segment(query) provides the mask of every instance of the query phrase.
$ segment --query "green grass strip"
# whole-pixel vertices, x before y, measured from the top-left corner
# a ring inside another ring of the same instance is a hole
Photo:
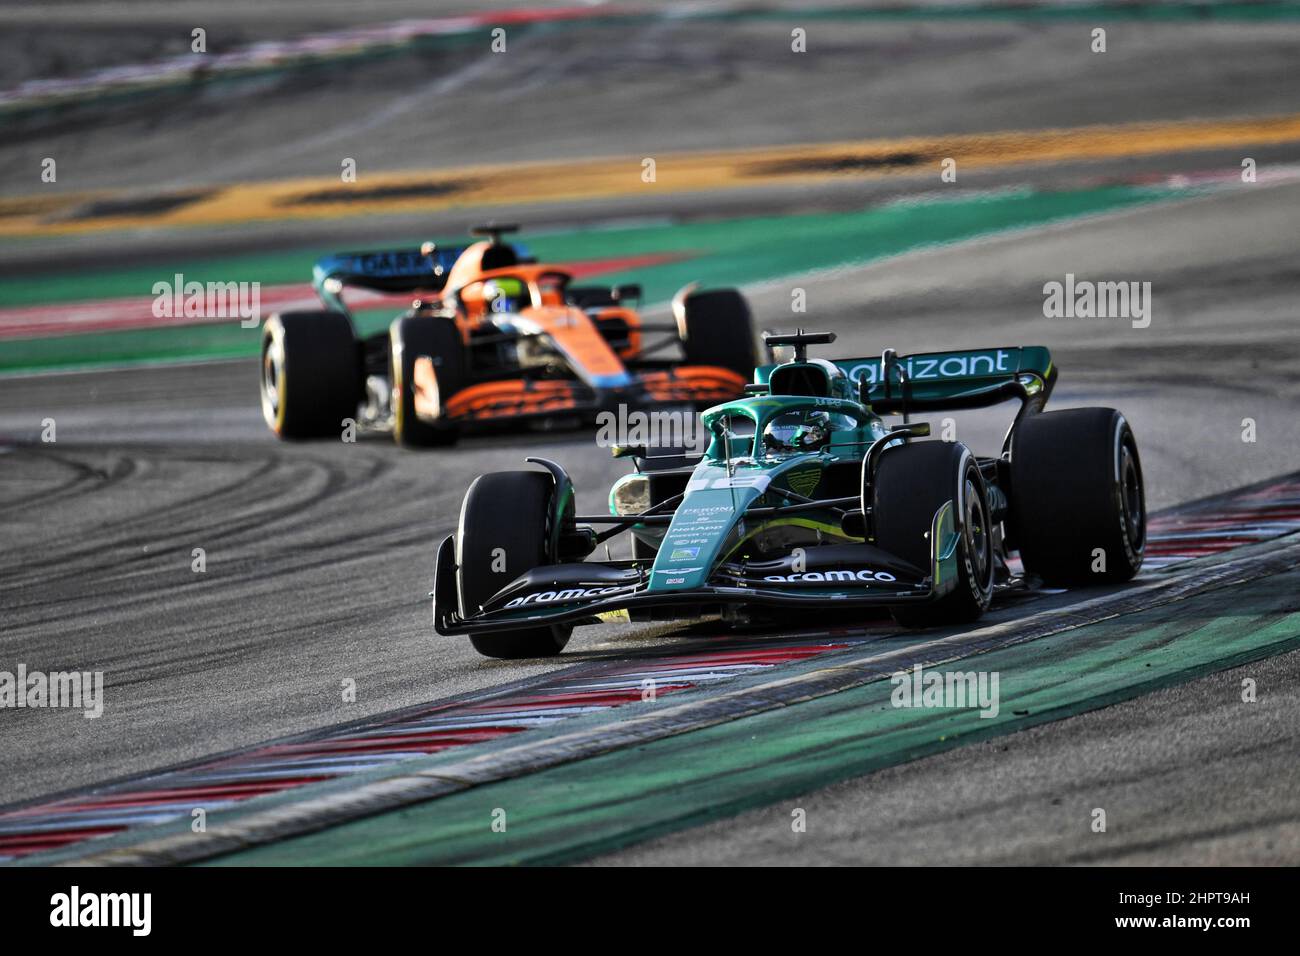
[[[681,253],[686,259],[600,277],[599,282],[641,282],[648,303],[666,302],[681,286],[696,280],[707,286],[742,285],[829,268],[862,264],[915,249],[1186,196],[1186,190],[1124,186],[1053,192],[1014,191],[900,202],[848,212],[741,218],[679,224],[656,224],[533,235],[523,239],[542,260],[563,262],[665,252]],[[182,273],[187,281],[256,281],[268,285],[309,281],[312,263],[336,249],[313,246],[265,255],[190,260],[174,259],[122,270],[87,270],[8,281],[0,288],[0,306],[26,306],[130,296],[151,296],[154,283]],[[0,371],[22,371],[253,356],[259,348],[259,334],[232,323],[90,333],[71,336],[0,341]],[[360,314],[362,332],[381,330],[393,315],[388,310]],[[394,240],[392,247],[417,245],[426,236]],[[445,242],[461,241],[464,237],[440,237]]]

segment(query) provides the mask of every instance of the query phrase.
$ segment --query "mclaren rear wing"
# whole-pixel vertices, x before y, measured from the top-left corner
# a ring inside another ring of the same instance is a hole
[[[394,293],[439,292],[444,288],[448,272],[468,246],[462,245],[441,247],[428,243],[424,247],[366,252],[338,253],[321,259],[313,267],[313,286],[321,299],[328,307],[341,311],[347,311],[342,299],[343,290],[348,287],[362,288],[374,291]],[[516,245],[515,250],[521,261],[528,255],[524,247]]]

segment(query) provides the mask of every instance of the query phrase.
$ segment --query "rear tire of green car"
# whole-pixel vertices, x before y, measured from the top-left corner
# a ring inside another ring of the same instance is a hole
[[[1136,441],[1124,415],[1112,408],[1079,408],[1037,414],[1020,421],[1012,438],[1008,529],[1011,542],[1018,549],[1026,572],[1053,586],[1079,586],[1120,583],[1132,579],[1141,567],[1146,543],[1144,485]]]

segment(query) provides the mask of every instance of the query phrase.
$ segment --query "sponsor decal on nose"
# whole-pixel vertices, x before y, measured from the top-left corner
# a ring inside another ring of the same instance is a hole
[[[764,577],[764,581],[784,583],[813,583],[872,582],[897,582],[897,577],[885,571],[874,571],[869,569],[851,570],[841,570],[815,571],[796,573],[785,575],[769,575]]]

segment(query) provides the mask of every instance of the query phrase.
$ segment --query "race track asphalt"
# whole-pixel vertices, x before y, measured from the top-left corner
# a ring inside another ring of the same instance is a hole
[[[378,435],[354,443],[281,444],[266,431],[256,400],[256,363],[243,362],[0,378],[0,658],[35,670],[102,669],[109,687],[104,719],[32,710],[5,712],[0,802],[11,804],[373,714],[513,681],[582,659],[691,645],[669,627],[581,629],[562,658],[548,662],[486,662],[465,643],[432,635],[428,601],[434,544],[454,527],[463,490],[478,473],[516,467],[527,453],[557,458],[574,474],[580,501],[596,508],[622,469],[581,432],[469,439],[453,452],[405,453]],[[1272,112],[1295,111],[1294,26],[1137,24],[1100,79],[1061,65],[1082,25],[997,23],[859,25],[836,34],[826,57],[776,68],[746,23],[738,34],[668,24],[650,38],[565,33],[557,42],[576,45],[576,75],[548,75],[543,48],[508,63],[512,75],[454,82],[468,115],[505,107],[527,116],[531,135],[503,145],[475,123],[435,154],[436,117],[418,109],[366,121],[413,65],[381,62],[346,85],[336,127],[310,131],[321,92],[294,88],[207,114],[176,108],[176,151],[141,147],[142,117],[21,139],[0,150],[0,174],[22,167],[50,145],[98,158],[89,184],[122,186],[319,172],[306,145],[322,135],[320,164],[362,136],[377,167],[522,158],[519,142],[530,142],[529,158],[563,158],[597,148],[601,129],[625,151]],[[762,328],[799,323],[838,332],[837,354],[1027,343],[1050,345],[1063,375],[1054,406],[1113,404],[1129,416],[1141,445],[1151,505],[1158,508],[1296,469],[1300,444],[1298,184],[1260,184],[919,252],[868,266],[747,289]],[[1033,800],[1049,800],[1074,785],[1104,741],[1135,768],[1125,799],[1156,801],[1172,776],[1205,798],[1204,839],[1248,825],[1248,812],[1232,802],[1233,773],[1196,778],[1192,770],[1207,751],[1270,755],[1296,737],[1294,722],[1214,722],[1204,681],[1014,737],[962,750],[892,770],[817,796],[842,828],[803,846],[809,861],[839,838],[878,839],[849,808],[869,799],[883,806],[872,827],[936,817],[935,846],[967,838],[972,860],[1052,862],[1051,840],[1033,838],[1046,816],[1018,817],[1030,836],[1007,846],[1014,806],[972,838],[942,792],[954,772],[972,777],[972,807],[985,806],[1033,763]],[[852,182],[746,198],[721,194],[547,209],[548,221],[603,220],[632,212],[687,217],[853,203],[936,188],[918,179],[858,188]],[[1069,274],[1151,281],[1155,314],[1147,330],[1116,320],[1044,319],[1042,283]],[[621,856],[618,862],[776,861],[790,851],[757,835],[755,814]],[[1225,153],[1004,172],[965,184],[1011,185],[1236,167],[1237,157]],[[147,234],[117,242],[94,237],[7,246],[0,256],[21,268],[72,250],[112,259],[130,248],[146,258],[172,239]],[[1206,842],[1170,839],[1133,853],[1136,861],[1246,860],[1251,844],[1238,841],[1220,858]],[[1296,789],[1284,774],[1268,774],[1285,842],[1258,847],[1261,858],[1296,859]],[[259,241],[378,232],[376,223],[250,230]],[[1152,735],[1168,727],[1199,741],[1170,751],[1166,773],[1144,756]],[[1268,673],[1294,701],[1295,654],[1267,664]],[[983,415],[958,435],[985,449],[999,432]],[[191,249],[244,241],[221,230],[182,237]],[[473,64],[425,65],[430,83],[448,82]],[[224,136],[237,163],[191,152]],[[791,286],[807,289],[808,315],[790,314]],[[577,85],[588,91],[583,124],[572,121]],[[876,55],[866,77],[855,71],[865,42]],[[342,703],[340,681],[357,680],[357,702]],[[57,422],[57,443],[39,441],[44,418]],[[1241,441],[1245,418],[1257,422],[1258,441]],[[283,129],[284,150],[266,145],[271,128]],[[194,548],[205,550],[206,571],[192,571]]]

